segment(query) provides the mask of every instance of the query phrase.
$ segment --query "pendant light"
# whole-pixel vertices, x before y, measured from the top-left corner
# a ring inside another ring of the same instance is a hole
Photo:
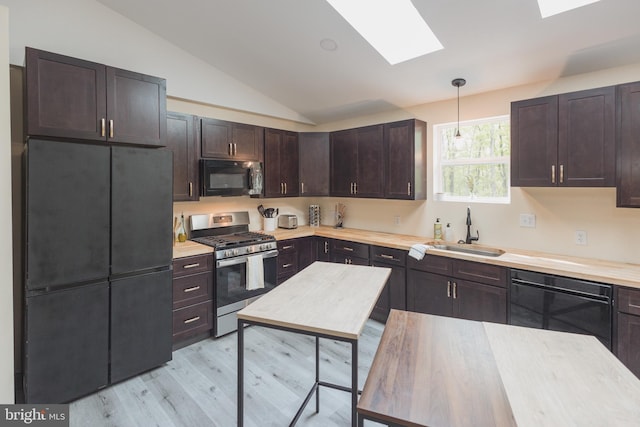
[[[453,86],[457,87],[457,103],[458,123],[456,132],[455,137],[456,139],[460,139],[462,138],[460,132],[460,108],[459,91],[460,87],[465,85],[466,84],[466,80],[462,78],[456,78],[451,82]]]

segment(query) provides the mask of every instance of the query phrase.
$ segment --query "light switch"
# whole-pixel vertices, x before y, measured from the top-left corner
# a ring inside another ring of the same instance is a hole
[[[519,215],[519,223],[520,227],[535,228],[536,226],[536,219],[535,214],[531,214],[523,213]]]

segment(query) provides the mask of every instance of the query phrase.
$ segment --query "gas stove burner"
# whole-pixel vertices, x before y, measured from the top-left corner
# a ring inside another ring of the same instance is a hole
[[[241,232],[226,235],[208,236],[198,237],[191,239],[191,240],[219,249],[236,247],[264,242],[275,241],[274,237],[270,235],[254,232]]]

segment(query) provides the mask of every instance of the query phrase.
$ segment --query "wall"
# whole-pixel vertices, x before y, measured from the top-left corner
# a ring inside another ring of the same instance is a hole
[[[615,188],[511,188],[511,204],[471,204],[473,229],[480,231],[480,243],[506,248],[519,248],[562,254],[634,263],[640,263],[640,253],[636,249],[640,236],[640,209],[615,208]],[[293,130],[330,131],[415,117],[428,122],[427,144],[428,162],[428,201],[394,201],[388,200],[336,198],[294,199],[205,198],[202,202],[176,203],[175,212],[193,213],[220,212],[226,210],[250,210],[253,230],[260,227],[260,218],[256,210],[257,204],[280,208],[280,213],[297,213],[301,223],[306,223],[308,205],[312,203],[321,205],[322,224],[333,225],[333,212],[337,202],[347,205],[345,227],[423,236],[428,239],[433,237],[433,223],[438,216],[445,223],[450,222],[454,228],[456,239],[465,238],[466,203],[434,201],[432,181],[433,124],[454,122],[457,117],[456,98],[445,101],[415,106],[409,109],[337,122],[313,128],[285,122],[259,124]],[[632,81],[636,81],[640,72],[639,64],[604,71],[511,88],[462,98],[460,107],[461,121],[509,114],[511,101]],[[178,103],[170,101],[170,106],[177,110],[214,117],[224,113],[226,119],[255,122],[261,118],[242,117],[231,111],[215,111],[205,106],[194,106],[187,102]],[[536,228],[520,228],[519,213],[532,213],[536,215]],[[574,245],[575,230],[587,230],[588,244],[584,246]]]
[[[0,344],[0,404],[14,404],[14,370],[13,323],[12,241],[7,237],[11,235],[11,181],[10,106],[9,102],[10,94],[9,61],[9,12],[6,7],[0,6],[0,196],[0,235],[5,236],[0,241],[0,293]]]

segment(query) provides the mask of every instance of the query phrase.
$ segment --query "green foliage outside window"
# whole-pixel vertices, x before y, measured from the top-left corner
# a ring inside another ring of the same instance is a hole
[[[491,119],[463,123],[459,124],[462,138],[455,139],[457,124],[444,125],[436,126],[434,131],[437,147],[435,159],[436,186],[434,192],[445,193],[445,200],[460,200],[498,202],[509,202],[510,172],[510,128],[508,116]]]

